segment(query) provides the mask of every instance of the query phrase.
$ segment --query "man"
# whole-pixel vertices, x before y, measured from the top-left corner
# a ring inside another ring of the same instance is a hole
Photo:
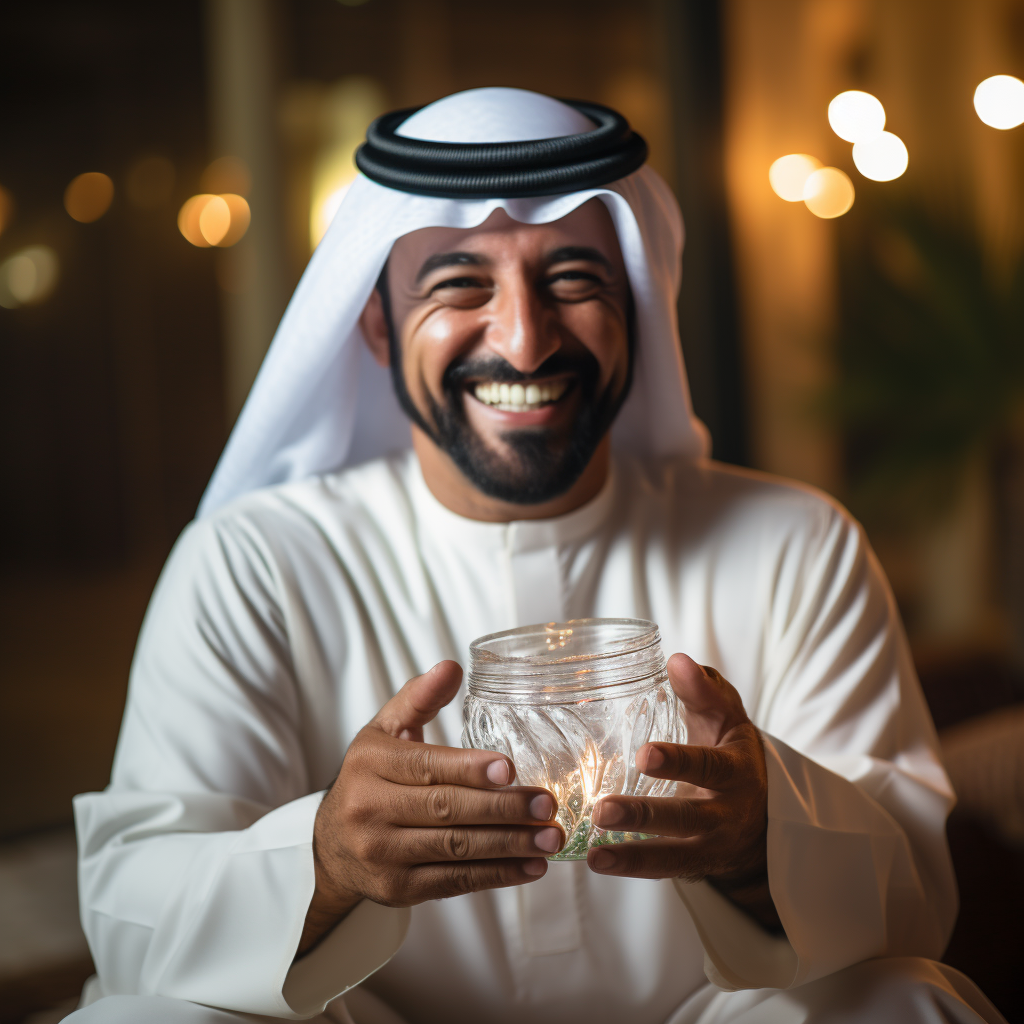
[[[682,227],[669,190],[643,163],[644,145],[614,113],[513,90],[488,88],[454,96],[371,128],[354,185],[299,287],[200,509],[168,562],[142,630],[111,787],[77,798],[83,919],[98,968],[76,1021],[227,1021],[263,1017],[379,1021],[905,1021],[1000,1019],[968,979],[936,964],[955,917],[955,891],[942,825],[952,800],[891,597],[859,527],[813,491],[708,463],[703,430],[691,416],[673,316]],[[551,793],[514,785],[515,765],[503,755],[459,749],[461,661],[474,637],[517,625],[595,615],[654,618],[671,650],[670,681],[687,708],[689,745],[649,744],[636,755],[639,770],[680,783],[672,798],[604,800],[595,822],[660,838],[591,851],[586,862],[546,862],[562,843]]]

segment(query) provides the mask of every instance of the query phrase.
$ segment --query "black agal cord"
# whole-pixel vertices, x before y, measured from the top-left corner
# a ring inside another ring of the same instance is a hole
[[[644,164],[648,152],[645,140],[631,129],[625,118],[614,110],[595,103],[564,100],[595,123],[593,131],[533,141],[467,144],[427,141],[396,135],[395,130],[420,107],[399,110],[381,116],[368,127],[366,141],[356,152],[355,163],[368,178],[393,189],[433,197],[456,199],[532,197],[570,192],[596,187],[627,176]]]

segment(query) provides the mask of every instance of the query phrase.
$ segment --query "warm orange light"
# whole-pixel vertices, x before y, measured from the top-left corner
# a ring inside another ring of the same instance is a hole
[[[799,202],[803,200],[803,192],[806,181],[810,174],[822,166],[820,161],[808,154],[789,154],[774,161],[769,170],[769,181],[772,188],[778,196],[788,202]]]
[[[198,222],[200,233],[209,245],[218,245],[226,235],[230,227],[231,217],[230,209],[224,199],[216,195],[210,197],[204,205],[199,215]]]
[[[13,198],[10,192],[6,189],[0,186],[0,235],[4,230],[11,219],[13,214]]]
[[[179,229],[188,242],[198,247],[209,247],[210,243],[206,239],[200,229],[199,218],[207,202],[214,197],[208,194],[200,194],[190,198],[184,203],[179,212],[177,221]]]
[[[218,195],[204,193],[192,197],[182,206],[178,216],[178,227],[182,234],[190,243],[199,247],[219,246],[226,247],[233,245],[245,234],[250,222],[250,209],[245,199],[238,195],[229,193]]]
[[[73,179],[66,189],[64,196],[64,204],[69,216],[82,223],[90,223],[96,221],[106,213],[110,206],[114,195],[114,184],[108,175],[98,172],[86,172]]]
[[[813,172],[806,181],[803,198],[806,206],[814,215],[824,219],[833,219],[846,213],[853,205],[855,194],[853,185],[850,179],[841,169],[833,167],[825,167]]]
[[[251,214],[248,202],[240,195],[229,193],[224,193],[219,197],[227,204],[230,214],[230,225],[224,236],[217,244],[222,247],[229,247],[237,243],[245,234],[250,224]]]

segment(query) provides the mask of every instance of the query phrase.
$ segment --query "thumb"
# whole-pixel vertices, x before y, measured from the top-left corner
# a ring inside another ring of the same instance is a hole
[[[462,681],[463,670],[455,661],[441,661],[425,673],[409,680],[394,697],[383,706],[370,724],[397,738],[423,741],[423,726],[434,719],[439,711],[456,696]]]
[[[670,658],[667,666],[669,679],[674,691],[684,706],[689,743],[715,745],[725,732],[748,719],[739,694],[715,669],[699,665],[685,654],[677,653]]]

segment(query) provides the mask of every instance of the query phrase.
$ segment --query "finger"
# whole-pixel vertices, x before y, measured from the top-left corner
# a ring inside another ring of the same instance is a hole
[[[539,828],[495,826],[400,829],[397,835],[396,858],[409,865],[454,861],[473,861],[494,859],[547,857],[559,851],[564,841],[564,835],[559,827],[545,826]]]
[[[687,800],[674,797],[644,798],[609,796],[599,801],[594,809],[593,822],[603,829],[639,832],[665,837],[684,838],[708,834],[722,822],[723,810],[720,800]]]
[[[587,860],[590,869],[599,874],[645,878],[658,878],[677,877],[695,881],[706,877],[711,868],[711,858],[705,850],[702,840],[653,839],[600,846],[589,850]]]
[[[358,744],[355,766],[393,783],[406,786],[459,785],[491,790],[510,784],[515,778],[515,764],[505,755],[491,751],[455,748],[398,739],[384,733],[374,731],[370,742]]]
[[[749,759],[737,745],[715,747],[690,744],[676,744],[665,742],[653,742],[644,745],[637,753],[635,760],[638,769],[649,777],[687,782],[704,789],[721,791],[746,778]]]
[[[509,787],[490,791],[465,786],[441,785],[431,787],[394,785],[387,785],[380,798],[389,811],[391,824],[407,827],[428,827],[462,825],[535,825],[554,821],[557,806],[555,799],[548,791],[533,787]]]
[[[392,699],[384,705],[370,724],[395,738],[406,734],[406,739],[421,739],[423,726],[433,720],[437,713],[455,697],[461,684],[463,670],[455,661],[441,661],[426,672],[409,680]]]
[[[462,863],[454,862],[419,865],[409,870],[409,888],[414,895],[414,902],[445,898],[488,889],[515,886],[533,881],[545,874],[547,869],[547,861],[540,858],[527,859],[498,859],[487,861],[482,860]]]

